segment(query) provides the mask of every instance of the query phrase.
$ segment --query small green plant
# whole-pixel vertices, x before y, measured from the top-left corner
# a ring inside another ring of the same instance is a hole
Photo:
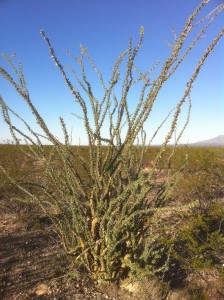
[[[187,210],[187,206],[166,207],[166,202],[179,176],[179,170],[173,174],[169,169],[177,145],[188,122],[191,104],[190,97],[192,86],[207,58],[224,34],[223,28],[207,47],[189,79],[182,97],[174,109],[154,133],[153,139],[169,116],[173,113],[171,124],[163,143],[156,155],[147,174],[142,169],[142,162],[147,149],[146,136],[143,127],[151,112],[158,95],[164,85],[176,71],[198,42],[207,29],[224,9],[223,3],[201,20],[196,21],[198,14],[209,1],[204,0],[195,10],[189,18],[179,36],[174,32],[174,43],[170,46],[171,54],[165,62],[155,79],[151,80],[151,73],[157,67],[157,63],[149,70],[143,73],[136,65],[136,58],[144,38],[144,27],[140,28],[140,37],[137,45],[133,47],[133,42],[130,38],[128,49],[120,55],[114,65],[109,83],[107,84],[86,49],[81,45],[81,55],[77,58],[70,54],[81,70],[81,76],[74,68],[69,68],[75,76],[80,90],[71,82],[63,66],[59,61],[51,44],[44,31],[40,31],[48,46],[51,57],[62,75],[64,80],[82,111],[81,118],[88,140],[89,157],[83,156],[80,148],[75,152],[71,145],[67,128],[64,119],[59,117],[64,136],[64,142],[59,141],[51,132],[32,102],[20,63],[18,69],[13,61],[14,57],[4,56],[15,74],[15,79],[1,66],[0,73],[13,87],[26,102],[43,134],[37,133],[27,121],[16,112],[0,96],[0,103],[4,120],[8,125],[15,144],[20,145],[20,137],[26,141],[28,150],[21,148],[30,159],[37,162],[44,175],[36,181],[27,182],[17,181],[1,165],[1,169],[16,186],[26,195],[25,202],[37,204],[52,221],[59,235],[67,253],[73,256],[75,261],[81,262],[92,275],[94,279],[113,281],[129,276],[137,277],[160,273],[167,269],[173,244],[168,242],[164,243],[162,233],[166,232],[159,221],[165,215]],[[176,142],[166,159],[167,169],[165,182],[159,184],[158,179],[161,173],[160,164],[168,148],[168,144],[175,133],[177,122],[185,102],[189,104],[188,116],[185,124],[177,137]],[[101,101],[95,96],[84,63],[86,58],[95,72],[104,93]],[[138,102],[133,110],[129,104],[130,91],[137,83],[142,85]],[[12,118],[18,118],[26,128],[26,132],[22,131],[13,124]],[[200,27],[190,45],[186,41],[190,33]],[[175,226],[165,237],[171,240],[175,233]],[[46,149],[42,140],[49,142],[53,147]],[[105,137],[103,127],[107,123],[108,132]],[[123,65],[125,63],[125,73],[122,79]],[[116,91],[121,87],[119,97]]]
[[[192,300],[205,300],[209,299],[207,294],[204,290],[196,289],[191,292],[192,294]]]
[[[190,216],[187,221],[183,222],[181,228],[177,231],[176,244],[173,249],[174,249],[175,257],[181,261],[183,267],[190,271],[204,269],[209,269],[214,266],[218,266],[218,269],[222,268],[224,257],[224,209],[222,200],[216,200],[209,205],[206,210],[201,213],[199,208],[195,209],[195,213]]]

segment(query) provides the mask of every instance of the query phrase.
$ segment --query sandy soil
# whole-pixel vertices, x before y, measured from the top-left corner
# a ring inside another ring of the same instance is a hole
[[[48,299],[54,300],[79,299],[88,299],[97,300],[106,299],[110,300],[125,299],[137,299],[130,294],[114,285],[95,284],[82,270],[74,270],[74,277],[66,275],[68,263],[56,235],[49,224],[42,220],[37,224],[41,224],[41,229],[31,228],[19,220],[14,214],[1,211],[0,214],[0,299],[5,300],[30,300],[39,299],[43,300]]]

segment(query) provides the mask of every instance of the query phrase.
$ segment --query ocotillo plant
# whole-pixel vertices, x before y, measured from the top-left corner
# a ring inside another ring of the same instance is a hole
[[[157,179],[160,171],[158,165],[162,156],[175,132],[177,121],[181,113],[181,109],[185,102],[189,103],[189,114],[191,105],[190,94],[194,82],[207,58],[224,34],[223,28],[205,50],[189,79],[182,97],[174,110],[169,130],[148,174],[142,170],[142,161],[146,147],[146,135],[142,127],[150,115],[158,94],[165,84],[180,67],[185,59],[195,47],[207,29],[223,11],[224,5],[218,6],[209,14],[196,22],[198,15],[209,1],[204,0],[189,17],[179,36],[174,32],[174,44],[170,46],[172,53],[164,63],[157,77],[151,81],[151,75],[157,64],[144,73],[136,65],[136,59],[143,41],[144,27],[140,28],[140,39],[135,47],[131,38],[127,50],[121,53],[114,65],[109,83],[105,82],[104,78],[85,48],[81,46],[81,55],[77,58],[68,53],[81,69],[81,74],[71,67],[69,68],[75,76],[78,86],[73,85],[65,69],[58,59],[49,39],[42,29],[41,33],[48,46],[50,54],[64,80],[82,111],[81,119],[88,139],[89,157],[85,158],[79,151],[74,151],[69,141],[69,135],[64,119],[59,118],[64,135],[64,143],[55,137],[35,107],[28,90],[21,65],[17,68],[13,61],[13,57],[4,56],[13,71],[13,76],[1,66],[0,73],[12,86],[25,101],[30,109],[43,133],[42,135],[35,131],[29,123],[15,111],[0,97],[3,118],[8,125],[12,136],[17,144],[20,144],[19,137],[26,141],[30,151],[26,154],[41,161],[46,173],[41,183],[30,183],[41,191],[43,195],[31,193],[26,183],[15,182],[2,166],[1,169],[27,196],[26,200],[38,204],[52,220],[67,253],[73,255],[75,261],[81,261],[96,279],[116,280],[129,275],[157,273],[166,268],[171,245],[161,247],[158,241],[162,233],[158,228],[160,215],[165,211],[170,211],[174,208],[165,208],[166,201],[178,175],[168,176],[165,182],[158,187]],[[84,58],[88,60],[99,79],[104,95],[100,101],[95,95],[84,64]],[[134,110],[130,110],[129,99],[130,90],[138,83],[143,84]],[[22,131],[13,124],[12,116],[22,121],[26,128],[26,132]],[[188,122],[188,118],[177,138],[168,162],[170,162],[180,138]],[[185,39],[200,28],[189,45]],[[53,145],[47,153],[43,143],[43,139]],[[105,136],[102,129],[106,123],[108,131]],[[125,74],[121,77],[121,70],[125,63]],[[117,86],[121,86],[119,96],[116,91]],[[153,136],[159,131],[160,125]]]

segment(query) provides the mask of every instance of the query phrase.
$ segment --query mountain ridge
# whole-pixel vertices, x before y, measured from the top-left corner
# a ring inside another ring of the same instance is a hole
[[[210,139],[204,140],[197,142],[188,144],[191,146],[224,146],[224,135],[219,135],[215,137]]]

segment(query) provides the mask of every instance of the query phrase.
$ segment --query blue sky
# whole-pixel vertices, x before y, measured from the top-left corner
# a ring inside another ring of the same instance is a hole
[[[112,67],[119,54],[127,48],[130,35],[137,43],[140,26],[145,26],[145,38],[137,60],[138,66],[144,70],[150,69],[154,61],[160,61],[160,67],[170,53],[170,48],[166,45],[165,40],[172,43],[173,37],[171,30],[173,25],[178,34],[183,27],[187,18],[201,0],[72,0],[0,0],[0,54],[5,53],[9,55],[16,51],[16,62],[22,61],[25,75],[32,101],[43,116],[53,133],[60,138],[62,134],[58,119],[60,115],[64,118],[69,130],[73,129],[73,142],[77,144],[80,139],[82,144],[86,143],[85,133],[81,124],[71,113],[80,113],[80,109],[74,102],[69,91],[63,81],[62,77],[51,60],[46,43],[40,34],[40,29],[44,30],[49,38],[61,63],[74,65],[65,53],[65,48],[78,57],[79,53],[79,45],[83,44],[88,50],[101,72],[109,79]],[[207,61],[195,84],[192,93],[192,109],[190,122],[182,138],[182,143],[198,141],[211,138],[224,133],[224,61],[223,57],[224,49],[224,40],[222,39]],[[177,103],[196,64],[206,47],[223,26],[223,12],[207,32],[206,36],[196,47],[193,52],[170,82],[165,85],[159,96],[149,120],[145,127],[149,137],[166,115]],[[36,128],[35,121],[24,103],[4,80],[0,77],[0,94],[9,105],[18,112]],[[10,138],[6,127],[0,116],[0,141]],[[204,10],[204,15],[223,2],[218,0],[211,0]],[[155,143],[161,143],[168,128],[168,123],[155,140]],[[181,128],[187,112],[183,110],[178,125],[177,130]],[[93,85],[98,86],[90,70],[89,75]],[[133,107],[137,102],[137,91],[132,100]],[[1,56],[0,65],[7,67]],[[95,91],[100,95],[100,90]]]

